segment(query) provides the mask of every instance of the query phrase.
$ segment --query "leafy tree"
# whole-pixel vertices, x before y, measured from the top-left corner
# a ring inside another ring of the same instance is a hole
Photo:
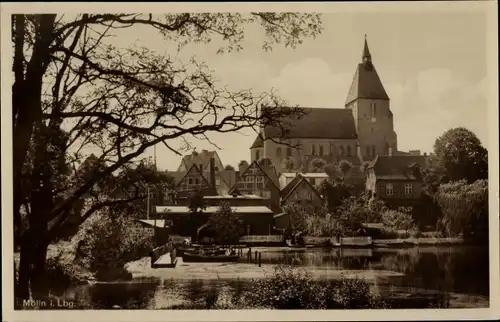
[[[210,216],[208,222],[208,226],[214,231],[215,235],[215,240],[217,244],[222,245],[234,245],[239,243],[239,240],[242,235],[242,228],[243,228],[241,219],[239,218],[237,214],[233,213],[229,203],[223,202],[220,206],[216,213]]]
[[[228,165],[225,166],[224,169],[230,171],[234,171],[235,169],[233,166],[228,164]]]
[[[291,171],[295,169],[295,165],[293,159],[290,157],[286,157],[282,162],[282,168],[287,171]]]
[[[477,241],[488,242],[488,180],[478,180],[473,183],[468,184],[466,180],[459,181],[441,185],[438,190],[435,197],[442,211],[442,216],[440,222],[447,234],[452,236],[456,236],[463,234],[465,238],[472,239]]]
[[[203,214],[207,207],[202,190],[196,189],[188,194],[188,206],[190,211],[189,218],[189,226],[192,228],[191,235],[193,241],[197,240],[197,231],[206,221],[204,214]]]
[[[35,298],[47,298],[47,289],[44,285],[47,246],[62,229],[73,208],[93,188],[142,154],[147,149],[160,143],[176,153],[180,153],[173,144],[174,140],[186,141],[190,135],[204,137],[211,132],[229,132],[269,125],[282,127],[281,117],[302,116],[302,109],[282,108],[284,104],[272,94],[255,95],[250,90],[231,93],[223,87],[218,88],[207,67],[193,59],[187,66],[144,48],[114,46],[109,40],[116,30],[138,26],[148,27],[166,39],[177,43],[179,48],[191,42],[208,42],[214,37],[221,37],[228,45],[219,49],[220,53],[241,49],[245,26],[255,24],[262,26],[268,39],[262,46],[267,50],[277,43],[294,48],[305,37],[314,37],[322,31],[319,15],[293,13],[201,14],[183,13],[157,16],[137,14],[82,14],[75,17],[58,16],[54,14],[13,15],[12,31],[14,84],[12,88],[14,219],[21,260],[16,298],[28,298],[31,290]],[[94,172],[84,183],[68,185],[63,195],[57,198],[51,186],[50,146],[59,137],[42,135],[44,124],[52,130],[65,128],[69,137],[62,150],[76,159],[81,160],[82,152],[91,148],[100,152],[95,154],[104,168]],[[21,210],[23,204],[29,204],[28,226],[22,225]],[[26,166],[31,144],[33,148],[32,168]],[[109,205],[106,201],[90,208],[95,212]],[[23,178],[27,176],[32,178],[29,188],[23,186]],[[267,106],[265,113],[260,109],[262,105]],[[31,169],[28,174],[22,169]],[[226,109],[229,104],[235,108]]]
[[[315,173],[324,172],[324,171],[326,164],[325,160],[324,160],[320,158],[316,158],[312,160],[311,160],[309,164],[309,171]]]
[[[488,162],[487,157],[488,153],[474,133],[467,129],[462,127],[458,127],[449,130],[435,140],[434,148],[435,158],[430,159],[431,163],[428,165],[432,168],[427,171],[435,175],[436,179],[442,182],[452,181],[456,181],[464,179],[471,183],[479,179],[487,179],[488,175]]]
[[[338,173],[337,170],[336,166],[333,164],[326,164],[324,168],[324,172],[331,178],[329,179],[334,179],[336,178]]]
[[[348,173],[352,170],[353,166],[348,160],[341,160],[338,165],[338,169],[344,178],[346,177]]]
[[[259,165],[264,166],[269,166],[273,165],[273,164],[271,159],[266,157],[267,158],[263,158],[258,161]]]
[[[249,165],[247,161],[245,160],[241,160],[238,165],[239,169],[247,169]]]
[[[325,180],[319,185],[318,190],[325,200],[327,207],[329,211],[335,211],[341,204],[344,199],[350,197],[350,193],[349,191],[350,187],[342,182],[339,182],[331,180]]]
[[[373,200],[364,194],[360,196],[352,196],[343,200],[336,211],[337,217],[341,221],[348,232],[355,233],[362,228],[362,223],[381,222],[381,214],[387,210],[383,202],[379,200]]]

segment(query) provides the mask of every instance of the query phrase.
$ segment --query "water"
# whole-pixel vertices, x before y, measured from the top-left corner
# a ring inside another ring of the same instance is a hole
[[[262,252],[262,266],[285,263],[308,268],[319,267],[331,270],[355,270],[375,272],[379,270],[403,273],[398,276],[386,276],[375,280],[378,290],[386,297],[397,296],[402,297],[419,294],[452,294],[457,302],[456,307],[488,307],[489,282],[488,250],[476,247],[454,247],[435,247],[379,250],[361,249],[342,250],[338,249],[328,250],[318,249],[289,251],[281,250],[269,250]],[[130,282],[74,286],[64,290],[57,295],[74,300],[78,308],[108,309],[112,308],[135,309],[153,309],[178,308],[187,303],[192,303],[202,298],[201,294],[207,294],[217,289],[224,296],[243,291],[248,284],[249,280],[240,280],[236,275],[234,279],[204,280],[184,280],[156,277],[135,279]]]

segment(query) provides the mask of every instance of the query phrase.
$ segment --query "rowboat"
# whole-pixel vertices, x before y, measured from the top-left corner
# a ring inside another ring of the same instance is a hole
[[[238,255],[215,254],[207,254],[195,253],[187,251],[185,251],[182,258],[183,258],[183,262],[234,262],[238,261],[239,257]]]

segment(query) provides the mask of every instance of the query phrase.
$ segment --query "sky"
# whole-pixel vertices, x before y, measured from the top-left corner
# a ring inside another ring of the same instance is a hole
[[[366,33],[373,62],[391,100],[390,107],[394,115],[394,124],[398,139],[398,150],[405,151],[418,149],[424,152],[431,152],[435,139],[452,127],[463,126],[473,131],[484,145],[488,146],[488,130],[486,126],[488,110],[487,98],[486,25],[484,14],[476,13],[445,12],[437,13],[384,13],[380,12],[324,14],[322,18],[324,29],[316,39],[306,39],[303,44],[294,49],[275,46],[272,51],[264,51],[262,47],[265,37],[258,26],[247,27],[242,51],[236,53],[216,54],[221,42],[216,39],[209,44],[190,44],[177,53],[177,59],[186,60],[193,56],[206,63],[220,82],[235,90],[250,89],[256,92],[269,92],[273,87],[280,96],[291,104],[309,107],[342,108],[357,65],[361,60],[364,38]],[[237,165],[241,159],[250,160],[250,146],[255,138],[255,131],[239,133],[208,135],[217,148],[206,141],[189,139],[199,152],[203,149],[216,150],[224,164]],[[175,46],[149,30],[134,26],[115,37],[121,45],[135,44],[144,46],[159,53],[168,52]],[[161,145],[156,146],[156,163],[160,169],[176,170],[181,158]],[[149,149],[144,156],[153,156],[153,149]]]

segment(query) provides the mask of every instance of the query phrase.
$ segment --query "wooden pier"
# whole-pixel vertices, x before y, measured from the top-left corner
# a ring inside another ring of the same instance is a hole
[[[177,263],[176,253],[176,249],[171,242],[167,243],[167,244],[160,246],[156,248],[150,253],[151,261],[151,268],[175,268]]]

